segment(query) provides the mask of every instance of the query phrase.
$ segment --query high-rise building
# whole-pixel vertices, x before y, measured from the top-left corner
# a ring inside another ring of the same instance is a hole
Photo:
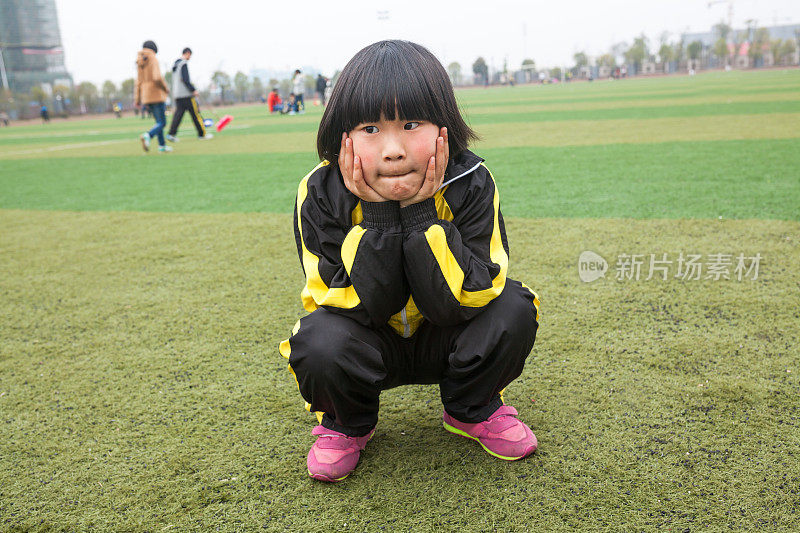
[[[0,0],[0,87],[9,88],[15,92],[27,92],[34,86],[40,86],[48,93],[56,84],[72,85],[71,77],[66,69],[56,9],[55,0]]]

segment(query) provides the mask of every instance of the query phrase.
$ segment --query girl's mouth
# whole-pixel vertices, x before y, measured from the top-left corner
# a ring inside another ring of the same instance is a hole
[[[411,171],[407,171],[409,172],[397,173],[385,173],[379,174],[380,177],[389,178],[397,178],[404,177],[411,173]]]

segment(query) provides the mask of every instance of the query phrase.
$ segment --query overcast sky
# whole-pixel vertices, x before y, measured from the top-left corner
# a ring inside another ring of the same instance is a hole
[[[285,2],[246,0],[139,0],[132,2],[109,2],[105,0],[56,0],[67,67],[77,82],[88,80],[99,84],[108,79],[118,82],[134,75],[134,58],[144,40],[153,39],[159,47],[159,59],[164,66],[173,62],[185,45],[195,52],[189,67],[195,84],[206,86],[213,71],[220,69],[232,75],[239,70],[249,74],[252,69],[287,70],[305,66],[315,67],[328,76],[341,69],[353,54],[368,43],[387,38],[404,38],[427,46],[445,65],[458,60],[464,72],[470,72],[473,60],[482,55],[490,65],[500,69],[507,58],[509,67],[518,67],[525,57],[533,58],[538,66],[571,65],[574,52],[585,51],[592,57],[607,52],[611,45],[620,41],[630,42],[643,31],[656,49],[662,32],[669,32],[673,42],[683,32],[707,32],[712,25],[728,17],[728,3],[723,1],[708,7],[708,0],[559,0],[539,1],[492,0],[447,2],[427,0],[368,0]],[[800,0],[734,0],[733,27],[744,27],[747,19],[755,19],[759,25],[800,23]]]

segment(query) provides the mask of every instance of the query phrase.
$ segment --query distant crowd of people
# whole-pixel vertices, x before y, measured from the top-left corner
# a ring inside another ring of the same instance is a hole
[[[170,152],[174,150],[166,142],[178,143],[177,132],[184,115],[188,113],[197,131],[198,138],[204,140],[213,138],[212,134],[206,131],[207,122],[200,114],[197,99],[199,93],[191,81],[188,68],[188,63],[192,56],[192,51],[189,47],[184,48],[181,55],[172,65],[172,88],[168,87],[165,79],[160,70],[157,58],[158,48],[154,41],[146,40],[136,58],[137,71],[134,94],[133,110],[136,116],[144,119],[152,116],[156,124],[149,130],[139,136],[144,151],[149,151],[151,139],[157,138],[159,152]],[[273,87],[265,99],[261,96],[261,101],[266,103],[270,113],[295,115],[305,113],[305,77],[300,69],[295,69],[292,79],[292,90],[284,101],[277,87]],[[332,91],[332,84],[330,79],[318,73],[315,83],[316,100],[315,105],[326,105]],[[170,94],[175,108],[170,127],[165,135],[167,100]],[[39,114],[44,124],[50,121],[50,112],[48,106],[42,103]],[[115,117],[121,118],[123,110],[122,102],[115,102],[112,107]],[[10,117],[4,110],[0,115],[0,125],[9,127]]]
[[[267,98],[266,103],[270,113],[287,114],[303,114],[305,111],[305,80],[301,70],[297,69],[294,73],[292,80],[292,90],[284,102],[277,87],[273,87]],[[329,79],[318,73],[315,87],[317,95],[317,100],[321,105],[325,106],[332,90],[331,83]]]

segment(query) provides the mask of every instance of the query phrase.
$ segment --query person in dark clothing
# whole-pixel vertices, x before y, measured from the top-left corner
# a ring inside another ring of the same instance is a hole
[[[319,96],[320,101],[323,106],[327,105],[326,104],[325,93],[327,85],[328,79],[326,78],[320,73],[316,80],[316,90]]]
[[[170,142],[178,142],[176,135],[185,111],[190,114],[200,139],[212,139],[213,135],[206,132],[202,117],[200,115],[196,99],[198,92],[190,80],[188,68],[188,62],[192,55],[192,50],[188,47],[183,49],[181,57],[176,60],[172,68],[173,97],[175,101],[175,111],[167,137]]]

